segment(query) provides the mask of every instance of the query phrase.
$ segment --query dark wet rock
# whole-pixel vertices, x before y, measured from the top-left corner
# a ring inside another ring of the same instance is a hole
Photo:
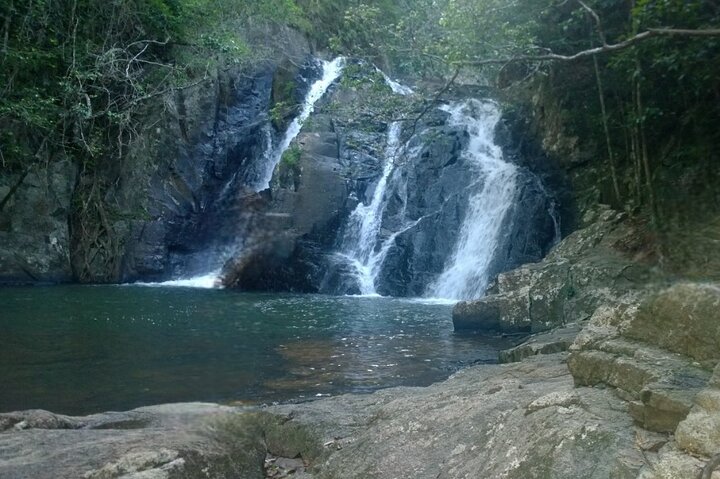
[[[208,264],[225,247],[234,247],[246,222],[245,197],[251,193],[244,184],[244,173],[265,151],[265,130],[269,121],[267,113],[274,70],[272,64],[246,77],[228,73],[217,77],[209,88],[182,94],[176,99],[175,122],[163,130],[165,146],[159,153],[161,166],[151,177],[146,210],[151,219],[130,223],[130,236],[123,262],[122,279],[126,281],[140,279],[163,279],[172,276],[187,276],[208,271],[209,267],[219,268],[220,264]],[[234,216],[236,221],[227,221]]]
[[[317,73],[317,63],[310,55],[310,46],[302,35],[286,28],[255,25],[246,32],[250,42],[256,41],[264,47],[263,59],[250,66],[245,65],[208,73],[206,80],[194,87],[176,90],[148,103],[143,113],[146,124],[128,146],[121,162],[104,162],[92,175],[78,176],[77,168],[69,161],[57,157],[30,169],[15,189],[22,172],[0,174],[0,201],[13,189],[12,194],[0,213],[0,283],[49,282],[77,280],[85,282],[149,281],[209,272],[208,268],[219,268],[228,252],[243,244],[243,236],[252,220],[252,209],[247,209],[250,183],[256,179],[258,166],[267,148],[268,136],[276,135],[270,124],[270,111],[275,87],[285,82],[287,95],[301,99]],[[93,180],[96,184],[107,218],[99,233],[103,248],[91,251],[81,225],[97,226],[97,219],[77,207]]]
[[[70,262],[70,233],[67,219],[72,207],[72,194],[78,169],[70,161],[54,161],[46,165],[35,165],[24,174],[20,172],[8,175],[0,175],[0,199],[9,198],[0,211],[0,284],[16,284],[42,282],[71,282],[73,275]]]
[[[223,282],[226,286],[246,290],[318,292],[326,270],[326,257],[334,242],[337,229],[343,216],[347,214],[346,202],[348,195],[346,179],[347,169],[337,160],[338,135],[329,129],[324,131],[303,132],[296,140],[302,151],[296,162],[281,161],[274,175],[269,193],[270,199],[265,208],[256,214],[255,222],[245,241],[248,248],[223,267]],[[324,127],[331,128],[329,121]]]
[[[294,278],[287,281],[280,274],[270,248],[250,249],[240,253],[253,257],[241,263],[256,265],[251,272],[238,274],[244,281],[229,280],[225,283],[240,288],[263,289],[270,283],[272,290],[299,290],[338,294],[359,293],[353,268],[346,258],[336,254],[342,248],[347,220],[359,202],[369,203],[382,173],[389,125],[380,113],[374,114],[373,96],[382,78],[375,78],[376,69],[353,63],[346,70],[347,82],[340,82],[330,88],[306,123],[294,147],[301,150],[300,160],[292,165],[282,161],[276,169],[270,193],[273,200],[266,211],[272,214],[290,214],[299,227],[288,224],[284,230],[270,230],[269,236],[292,237],[293,254],[283,256],[283,270]],[[438,109],[427,113],[411,130],[400,133],[406,143],[394,160],[398,166],[388,179],[391,193],[384,207],[380,230],[380,242],[394,237],[375,283],[379,294],[397,296],[420,296],[426,293],[429,285],[445,268],[462,225],[468,200],[477,184],[474,168],[462,154],[468,142],[467,134],[447,124],[448,114]],[[537,177],[524,168],[520,175],[517,202],[510,215],[491,270],[496,273],[529,261],[537,261],[546,253],[556,234],[551,196]],[[306,221],[316,225],[312,231],[300,224]],[[396,94],[394,100],[411,102],[413,98],[399,99]]]

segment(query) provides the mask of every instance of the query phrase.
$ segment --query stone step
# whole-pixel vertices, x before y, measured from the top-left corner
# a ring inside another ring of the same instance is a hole
[[[548,332],[536,334],[530,337],[524,343],[509,349],[499,352],[499,363],[509,363],[522,361],[525,358],[541,354],[550,354],[567,351],[582,328],[582,324],[576,323]]]
[[[685,419],[691,408],[695,397],[708,383],[711,374],[689,358],[641,343],[622,339],[613,339],[595,344],[592,349],[573,352],[568,359],[568,365],[577,386],[593,386],[604,385],[616,388],[618,395],[629,402],[629,412],[640,425],[649,430],[660,432],[674,432],[679,422]]]

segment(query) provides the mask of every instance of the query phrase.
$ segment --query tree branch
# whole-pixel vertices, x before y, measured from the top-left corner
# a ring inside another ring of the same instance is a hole
[[[581,51],[571,55],[564,55],[552,53],[541,55],[520,55],[514,57],[472,60],[453,62],[452,64],[456,66],[478,66],[494,64],[502,64],[524,62],[565,61],[569,62],[595,55],[610,52],[622,50],[653,37],[666,36],[686,36],[709,37],[720,36],[720,29],[701,29],[695,30],[663,28],[649,29],[621,42],[613,44],[605,44],[599,47]]]
[[[598,34],[603,45],[606,46],[607,42],[599,15],[582,0],[576,0],[593,18],[595,22]]]
[[[440,90],[438,90],[431,100],[427,102],[426,106],[423,109],[413,120],[412,126],[408,138],[412,137],[415,133],[417,126],[419,122],[429,111],[432,108],[438,103],[442,95],[453,85],[460,73],[460,69],[456,68],[455,72],[449,80],[445,84]]]

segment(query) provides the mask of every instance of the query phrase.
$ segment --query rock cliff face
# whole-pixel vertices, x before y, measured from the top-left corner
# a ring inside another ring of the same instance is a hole
[[[139,199],[146,215],[118,228],[128,231],[118,280],[124,281],[168,279],[172,277],[187,277],[220,269],[229,251],[241,244],[254,212],[263,202],[248,186],[257,180],[256,166],[266,154],[275,132],[271,125],[270,110],[278,89],[290,90],[283,99],[290,104],[300,102],[312,75],[316,75],[307,44],[301,36],[293,34],[282,52],[268,58],[249,69],[236,69],[220,73],[200,87],[178,93],[172,102],[166,123],[158,129],[158,135],[145,140],[150,144],[138,144],[131,154],[134,160],[148,164],[150,169],[128,172],[127,183],[142,182],[144,177],[151,177],[144,193]],[[130,204],[139,202],[126,187],[122,192],[123,200]],[[293,65],[306,65],[302,69]]]
[[[19,181],[19,175],[2,177],[0,193],[10,199],[2,208],[1,282],[69,281],[94,282],[156,281],[205,274],[225,266],[225,285],[247,290],[321,292],[339,294],[360,292],[346,261],[338,260],[351,213],[360,202],[368,204],[383,174],[390,124],[382,100],[410,103],[418,100],[394,94],[374,66],[354,63],[342,80],[333,86],[304,125],[291,150],[298,153],[279,162],[268,190],[257,194],[253,188],[310,85],[322,74],[303,39],[296,35],[281,52],[253,66],[214,73],[199,86],[175,92],[147,110],[147,127],[130,146],[124,161],[102,172],[102,228],[96,242],[83,229],[94,220],[76,206],[83,201],[82,194],[90,185],[68,162],[54,162],[48,171],[31,171]],[[383,295],[421,296],[447,265],[465,216],[475,174],[463,153],[469,142],[467,133],[448,123],[448,113],[433,108],[417,121],[401,125],[401,146],[379,222],[378,242],[388,242],[388,250],[376,279],[376,290]],[[507,216],[489,273],[494,274],[543,257],[558,235],[559,199],[531,169],[509,136],[497,130],[508,156],[520,166],[517,195]],[[462,99],[473,93],[466,88],[450,93],[449,98]]]
[[[60,161],[34,167],[26,172],[9,175],[0,175],[0,199],[7,197],[8,201],[0,208],[0,283],[47,282],[64,282],[73,279],[70,260],[70,236],[68,219],[72,206],[72,196],[77,170],[70,162]]]

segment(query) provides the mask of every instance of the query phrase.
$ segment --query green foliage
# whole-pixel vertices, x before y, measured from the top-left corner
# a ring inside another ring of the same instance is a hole
[[[270,110],[270,117],[274,124],[278,125],[282,124],[287,117],[289,113],[293,109],[292,106],[285,102],[276,102]]]
[[[294,169],[298,167],[300,159],[302,155],[302,151],[300,147],[294,144],[289,147],[283,154],[281,158],[281,163],[284,167]]]
[[[251,50],[242,34],[252,24],[275,22],[301,28],[309,28],[303,12],[294,0],[265,0],[254,2],[242,0],[131,0],[108,3],[102,0],[10,0],[0,5],[1,32],[0,59],[0,131],[0,159],[4,168],[24,168],[38,156],[71,156],[81,163],[96,164],[96,157],[120,159],[127,144],[140,126],[139,121],[144,102],[173,89],[197,82],[215,68],[248,59],[259,52]]]

